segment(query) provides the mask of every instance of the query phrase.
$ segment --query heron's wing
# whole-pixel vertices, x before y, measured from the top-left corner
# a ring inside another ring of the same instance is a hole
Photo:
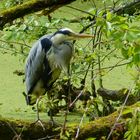
[[[47,37],[42,37],[41,39],[36,42],[30,51],[30,52],[27,59],[25,70],[25,80],[26,84],[27,94],[31,92],[32,92],[33,89],[36,84],[42,75],[44,71],[44,67],[45,67],[46,70],[46,66],[44,66],[44,62],[44,61],[46,57],[47,52],[51,47],[52,43],[51,43],[50,39],[46,38]]]

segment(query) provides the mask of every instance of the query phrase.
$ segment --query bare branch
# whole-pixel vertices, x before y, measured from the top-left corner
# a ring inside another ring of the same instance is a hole
[[[130,15],[134,15],[136,12],[140,10],[140,0],[134,0],[133,2],[126,4],[128,5],[123,6],[120,8],[114,11],[114,13],[116,13],[118,15],[126,14]]]
[[[24,43],[18,42],[13,42],[15,41],[9,42],[11,41],[1,40],[0,38],[0,42],[6,43],[9,44],[16,44],[25,46],[29,48],[30,48],[32,47]]]
[[[134,86],[133,84],[130,88],[129,92],[128,92],[124,102],[120,110],[119,114],[116,119],[114,124],[109,134],[108,135],[107,140],[109,140],[111,136],[111,135],[113,132],[118,122],[119,121],[121,116],[122,116],[122,112],[123,112],[125,106],[128,99],[128,97],[129,97],[131,92],[134,87]]]

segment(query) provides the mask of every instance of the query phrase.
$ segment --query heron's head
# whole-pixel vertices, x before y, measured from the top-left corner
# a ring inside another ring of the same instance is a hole
[[[53,35],[51,41],[52,39],[53,43],[58,44],[64,41],[77,40],[75,39],[84,38],[93,38],[94,36],[93,35],[85,34],[80,34],[75,32],[68,28],[64,28],[62,29],[61,29],[55,32]]]

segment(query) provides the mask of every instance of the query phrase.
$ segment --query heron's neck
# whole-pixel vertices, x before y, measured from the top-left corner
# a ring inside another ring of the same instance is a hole
[[[55,45],[61,44],[64,40],[65,42],[65,37],[62,37],[62,35],[58,35],[60,34],[53,36],[51,38],[52,43]]]

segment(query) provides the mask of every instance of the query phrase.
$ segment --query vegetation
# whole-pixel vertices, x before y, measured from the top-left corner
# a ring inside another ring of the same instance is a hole
[[[4,138],[4,135],[14,139],[41,139],[42,137],[48,139],[54,138],[65,139],[78,139],[82,138],[89,139],[113,139],[111,140],[117,139],[138,140],[140,135],[140,101],[140,30],[139,22],[140,22],[139,10],[140,0],[135,1],[115,0],[102,1],[86,0],[78,0],[74,2],[71,0],[63,1],[65,0],[41,0],[29,0],[3,0],[0,5],[0,23],[1,27],[0,50],[1,65],[0,72],[0,87],[1,91],[0,100],[0,111],[2,116],[0,119],[0,125],[4,124],[0,133],[0,138]],[[34,108],[27,107],[22,92],[26,90],[22,81],[24,81],[24,63],[30,49],[34,41],[45,34],[49,34],[63,27],[68,27],[80,33],[85,32],[95,35],[95,38],[91,40],[80,40],[75,43],[75,50],[74,57],[71,63],[71,84],[67,85],[67,78],[63,72],[61,76],[54,86],[53,89],[54,98],[48,101],[46,95],[40,104],[41,119],[43,120],[46,131],[43,131],[41,127],[34,123],[35,119],[36,113]],[[59,124],[53,129],[50,124],[46,122],[48,109],[59,109],[55,117],[55,121]],[[74,98],[68,108],[66,103],[65,103],[69,88]],[[90,99],[84,100],[90,93]],[[64,96],[57,97],[58,93]],[[67,111],[71,109],[72,113]],[[36,127],[32,127],[33,123]],[[76,101],[79,99],[83,101]],[[29,135],[31,131],[34,132]],[[126,105],[131,105],[130,107]]]

